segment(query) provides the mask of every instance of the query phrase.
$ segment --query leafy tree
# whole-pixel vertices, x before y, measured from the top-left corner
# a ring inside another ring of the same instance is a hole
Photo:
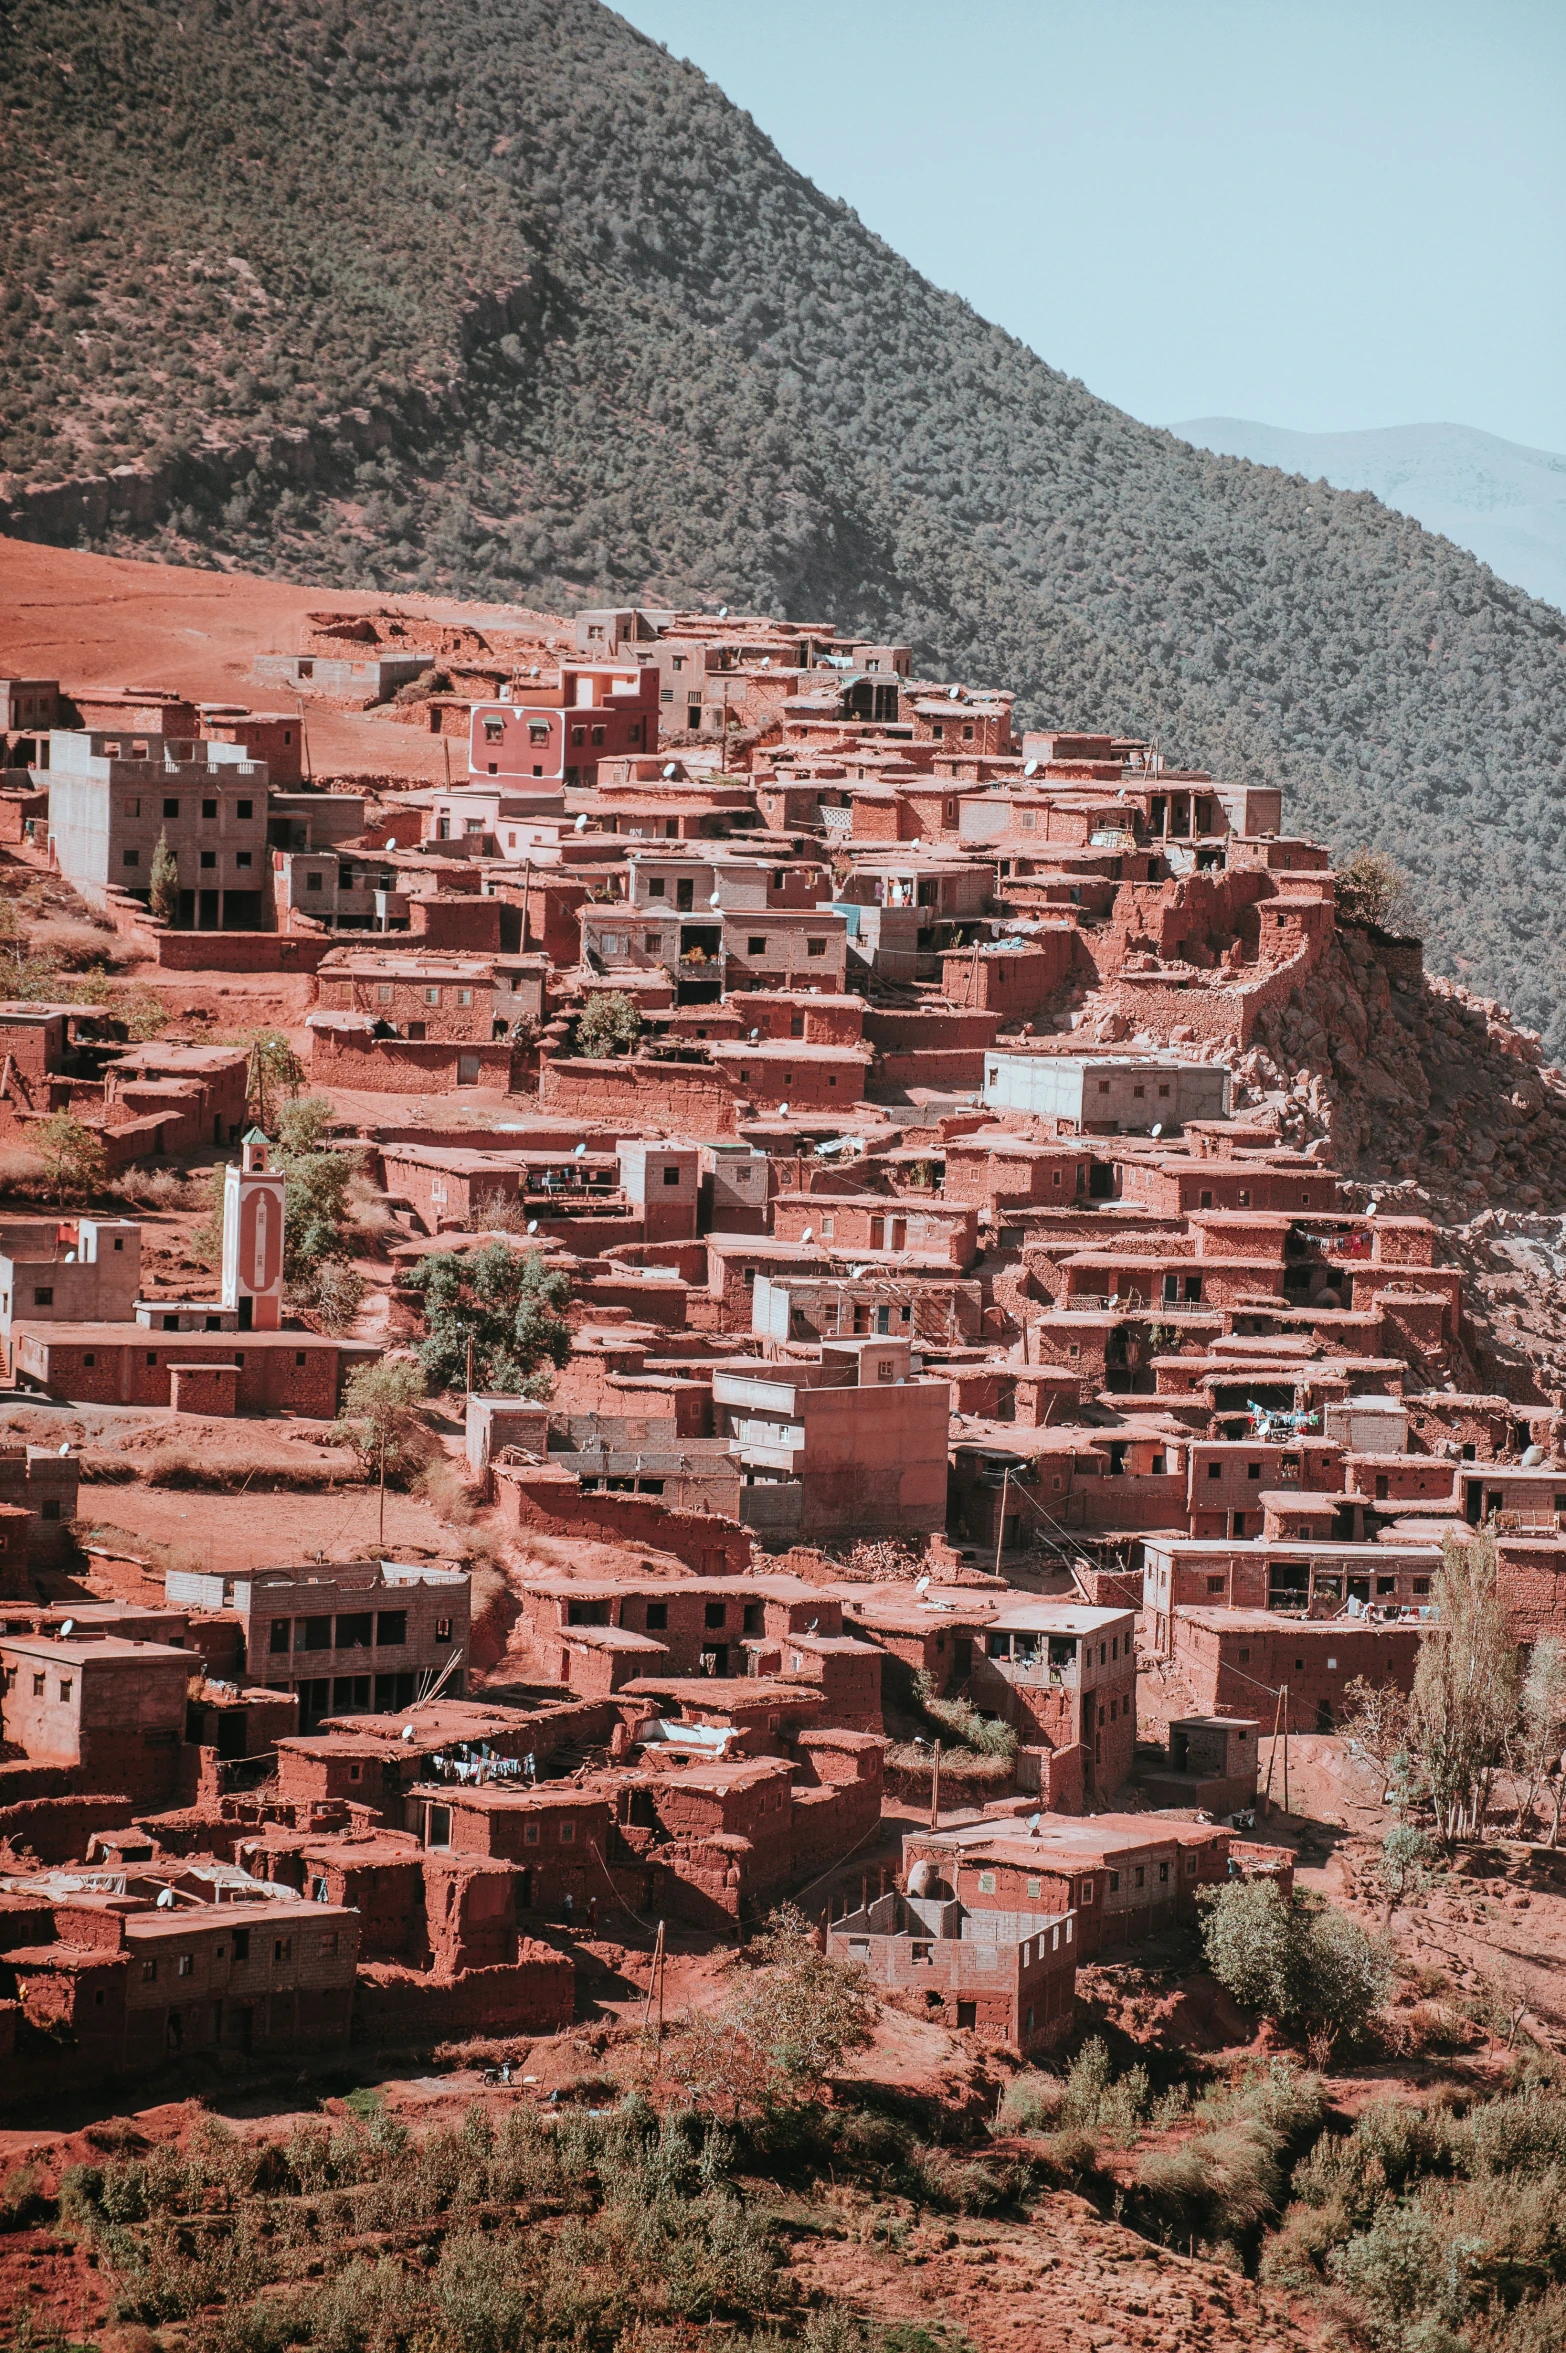
[[[421,1366],[433,1387],[451,1389],[466,1384],[469,1341],[472,1345],[472,1377],[475,1388],[498,1393],[547,1395],[553,1382],[545,1367],[564,1365],[570,1351],[570,1330],[557,1312],[569,1302],[569,1281],[564,1273],[549,1269],[539,1251],[517,1252],[501,1240],[469,1254],[439,1253],[425,1258],[408,1279],[423,1295],[428,1334],[418,1353]]]
[[[304,1286],[301,1303],[315,1309],[323,1331],[334,1334],[348,1333],[356,1320],[366,1289],[364,1278],[338,1258],[321,1261]]]
[[[1411,1704],[1409,1697],[1389,1682],[1374,1683],[1364,1677],[1354,1677],[1346,1686],[1344,1696],[1346,1711],[1340,1729],[1351,1750],[1360,1751],[1377,1768],[1382,1803],[1388,1802],[1394,1782],[1405,1783],[1408,1777]]]
[[[1407,874],[1385,850],[1360,848],[1339,868],[1336,895],[1339,913],[1348,920],[1371,923],[1387,931],[1400,931],[1414,919]]]
[[[179,873],[177,859],[168,842],[165,828],[160,833],[154,854],[150,873],[149,906],[151,914],[162,923],[172,926],[177,922],[179,909]]]
[[[1532,1646],[1522,1678],[1516,1721],[1508,1745],[1508,1760],[1523,1782],[1524,1792],[1519,1805],[1519,1828],[1530,1823],[1541,1792],[1547,1783],[1552,1785],[1552,1821],[1549,1844],[1558,1844],[1562,1808],[1566,1801],[1566,1771],[1562,1770],[1566,1735],[1566,1644],[1556,1635],[1544,1635]]]
[[[753,1967],[744,1984],[714,2011],[690,2017],[674,2064],[698,2105],[728,2103],[736,2116],[745,2106],[761,2109],[814,2100],[849,2052],[870,2042],[881,2006],[862,1968],[842,1965],[818,1950],[810,1923],[794,1905],[784,1905],[771,1914],[765,1933],[751,1942],[747,1956]]]
[[[640,1037],[643,1025],[642,1016],[631,998],[621,991],[600,991],[591,995],[575,1022],[575,1051],[582,1056],[595,1059],[630,1053]]]
[[[277,1110],[275,1122],[277,1140],[281,1152],[290,1159],[311,1155],[317,1151],[335,1123],[336,1115],[328,1098],[313,1095],[298,1097],[281,1105]]]
[[[274,1131],[284,1097],[297,1098],[304,1078],[304,1070],[285,1033],[272,1029],[253,1032],[249,1039],[250,1063],[247,1078],[247,1117],[265,1132]]]
[[[42,1162],[47,1179],[60,1205],[71,1200],[85,1200],[100,1192],[107,1181],[107,1155],[101,1133],[64,1109],[30,1126],[27,1140]]]
[[[379,1537],[384,1540],[385,1494],[388,1473],[419,1464],[423,1454],[418,1440],[425,1427],[421,1409],[427,1392],[419,1368],[405,1359],[382,1358],[378,1363],[357,1367],[344,1385],[344,1414],[332,1433],[341,1442],[351,1443],[377,1471],[380,1500]]]
[[[1245,2009],[1331,2035],[1358,2036],[1386,1994],[1390,1973],[1385,1955],[1353,1918],[1330,1907],[1310,1903],[1297,1893],[1288,1898],[1271,1879],[1239,1880],[1207,1892],[1204,1901],[1203,1942],[1209,1969]]]
[[[1463,1542],[1448,1534],[1443,1540],[1441,1563],[1431,1583],[1436,1622],[1422,1643],[1413,1682],[1410,1722],[1413,1748],[1425,1779],[1440,1836],[1447,1844],[1483,1831],[1494,1784],[1517,1713],[1518,1686],[1516,1648],[1500,1593],[1495,1537],[1486,1530]]]
[[[332,1152],[310,1152],[297,1157],[280,1152],[276,1164],[286,1177],[284,1225],[284,1279],[289,1286],[308,1282],[323,1261],[351,1256],[348,1195],[355,1168],[351,1156]]]
[[[1384,1898],[1386,1927],[1390,1928],[1394,1910],[1427,1890],[1434,1880],[1434,1850],[1427,1835],[1414,1824],[1399,1821],[1388,1828],[1373,1868]]]

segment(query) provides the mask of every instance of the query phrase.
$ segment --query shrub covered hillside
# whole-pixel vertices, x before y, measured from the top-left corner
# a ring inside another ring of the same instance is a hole
[[[929,668],[1018,686],[1025,716],[1154,732],[1184,758],[1290,784],[1296,821],[1344,846],[1384,842],[1408,864],[1435,960],[1566,1039],[1566,945],[1551,918],[1562,862],[1566,621],[1373,500],[1202,453],[1124,417],[937,290],[795,172],[719,90],[587,0],[111,0],[6,0],[0,66],[8,124],[0,446],[11,527],[65,536],[106,529],[337,583],[455,587],[561,608],[599,597],[711,598],[825,616],[916,645]],[[131,463],[150,479],[116,492],[118,511],[26,491]]]

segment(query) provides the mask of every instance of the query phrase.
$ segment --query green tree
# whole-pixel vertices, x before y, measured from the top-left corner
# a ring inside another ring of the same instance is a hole
[[[785,1905],[771,1915],[765,1932],[751,1943],[746,1956],[753,1967],[745,1982],[714,2011],[690,2016],[674,2064],[697,2104],[763,2109],[814,2100],[849,2052],[870,2042],[881,2006],[863,1969],[834,1961],[817,1949],[810,1922],[794,1905]]]
[[[168,842],[165,828],[160,833],[154,854],[150,873],[149,906],[151,914],[162,923],[172,926],[177,922],[179,909],[179,873],[177,859]]]
[[[427,1386],[417,1365],[404,1359],[386,1359],[354,1370],[344,1387],[344,1412],[332,1435],[350,1444],[377,1470],[379,1493],[379,1541],[384,1541],[385,1497],[387,1474],[415,1464],[422,1458],[419,1437],[425,1427],[422,1411]]]
[[[101,1191],[107,1180],[107,1155],[101,1133],[64,1109],[31,1126],[26,1140],[42,1161],[48,1182],[59,1202],[88,1199]]]
[[[350,1256],[348,1192],[356,1169],[351,1156],[330,1152],[310,1152],[298,1157],[279,1152],[276,1164],[286,1177],[284,1229],[284,1279],[290,1286],[307,1283],[324,1261]]]
[[[1415,1825],[1399,1821],[1387,1829],[1373,1867],[1383,1897],[1385,1925],[1390,1928],[1394,1910],[1429,1888],[1435,1875],[1432,1866],[1434,1851],[1427,1835]]]
[[[1414,920],[1407,874],[1386,851],[1361,847],[1338,869],[1336,899],[1339,913],[1348,920],[1371,923],[1384,930],[1400,931]]]
[[[1553,1818],[1549,1844],[1558,1843],[1562,1805],[1566,1798],[1566,1775],[1561,1772],[1563,1747],[1566,1743],[1566,1644],[1556,1635],[1545,1635],[1533,1644],[1521,1682],[1516,1722],[1508,1745],[1509,1761],[1524,1785],[1518,1816],[1520,1830],[1530,1823],[1542,1788],[1551,1783]]]
[[[590,996],[575,1022],[575,1051],[582,1056],[595,1059],[631,1053],[643,1029],[642,1016],[632,999],[622,991],[602,991]]]
[[[564,1273],[549,1269],[539,1251],[517,1252],[500,1240],[468,1254],[442,1253],[425,1258],[408,1278],[423,1293],[427,1336],[418,1352],[420,1364],[433,1387],[450,1389],[466,1385],[470,1340],[473,1387],[497,1393],[547,1395],[553,1382],[545,1367],[563,1365],[570,1352],[570,1330],[557,1312],[569,1302],[569,1281]]]
[[[1203,1942],[1209,1969],[1243,2007],[1283,2022],[1320,2030],[1331,2037],[1359,2035],[1386,1994],[1390,1974],[1385,1953],[1349,1915],[1298,1896],[1286,1897],[1274,1880],[1239,1880],[1209,1891],[1204,1898]]]
[[[1443,1539],[1441,1564],[1433,1580],[1431,1598],[1437,1621],[1421,1645],[1411,1694],[1411,1746],[1424,1775],[1439,1834],[1446,1844],[1481,1832],[1488,1813],[1495,1777],[1517,1718],[1518,1688],[1516,1645],[1500,1593],[1495,1537],[1487,1530],[1461,1541],[1449,1534]]]
[[[276,1112],[275,1129],[280,1152],[292,1158],[311,1154],[318,1150],[334,1124],[337,1116],[328,1098],[308,1094],[283,1103]]]
[[[297,1098],[304,1078],[304,1070],[286,1035],[275,1028],[253,1032],[248,1040],[250,1057],[247,1079],[247,1117],[265,1132],[274,1132],[283,1098]]]

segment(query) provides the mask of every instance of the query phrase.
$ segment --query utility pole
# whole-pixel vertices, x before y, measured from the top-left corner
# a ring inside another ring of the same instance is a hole
[[[650,1970],[643,2022],[644,2032],[651,2022],[655,1993],[658,1989],[660,1972],[664,1951],[665,1929],[664,1920],[659,1920]],[[660,2040],[662,2021],[662,2007],[660,1999],[659,2008]]]
[[[929,1827],[934,1832],[938,1827],[940,1769],[941,1759],[941,1742],[936,1740],[933,1751],[931,1806]]]
[[[994,1568],[994,1573],[999,1577],[1002,1551],[1005,1539],[1006,1507],[1009,1491],[1009,1463],[1005,1468],[1000,1508]]]

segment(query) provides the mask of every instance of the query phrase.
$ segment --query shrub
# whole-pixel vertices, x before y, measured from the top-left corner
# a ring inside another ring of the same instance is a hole
[[[1066,2097],[1066,2086],[1062,2079],[1039,2070],[1029,2070],[1014,2078],[1005,2089],[996,2120],[1005,2129],[1020,2133],[1042,2133],[1054,2130],[1060,2121]]]
[[[1361,2035],[1390,1985],[1390,1967],[1384,1951],[1346,1914],[1284,1894],[1272,1880],[1238,1880],[1204,1893],[1203,1941],[1209,1968],[1242,2006],[1278,2020],[1315,2028],[1331,2037]]]
[[[640,1037],[643,1026],[641,1013],[629,995],[616,991],[599,991],[590,996],[576,1019],[574,1027],[574,1051],[585,1058],[604,1058],[630,1053]]]
[[[1073,2061],[1066,2080],[1059,2116],[1064,2126],[1098,2134],[1116,2143],[1130,2139],[1147,2111],[1149,2096],[1149,2081],[1146,2069],[1137,2063],[1117,2077],[1107,2045],[1096,2035],[1085,2043]]]

